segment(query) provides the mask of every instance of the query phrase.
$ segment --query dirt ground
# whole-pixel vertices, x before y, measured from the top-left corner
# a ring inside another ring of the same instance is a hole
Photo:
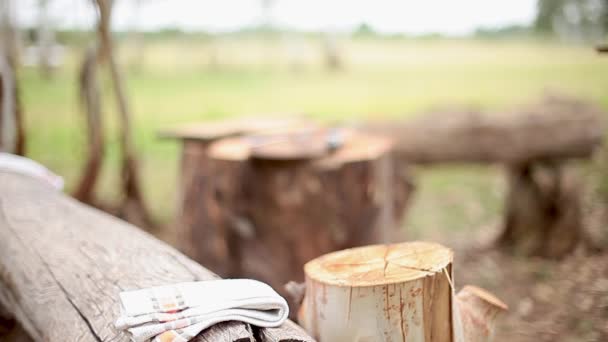
[[[606,241],[605,223],[607,216],[604,209],[598,206],[592,206],[587,203],[585,229],[588,241],[584,243],[572,254],[561,260],[549,260],[537,258],[526,258],[504,254],[492,245],[493,237],[499,229],[481,229],[474,240],[458,239],[452,247],[455,253],[455,279],[457,289],[467,284],[473,284],[488,289],[502,299],[509,307],[509,312],[498,322],[496,341],[608,341],[608,252]]]
[[[539,259],[528,259],[513,257],[494,250],[475,249],[461,250],[456,249],[456,287],[468,284],[475,284],[485,288],[498,295],[509,307],[509,311],[499,322],[496,341],[608,341],[608,253],[604,252],[596,255],[588,255],[583,249],[560,261],[550,261]]]
[[[498,322],[496,341],[608,341],[608,228],[608,211],[605,199],[598,194],[598,177],[587,177],[582,188],[583,198],[583,227],[585,239],[574,253],[560,260],[550,260],[510,255],[496,249],[494,243],[502,228],[501,216],[506,187],[500,170],[491,170],[493,177],[487,177],[487,188],[495,192],[492,198],[481,198],[464,176],[455,181],[462,187],[434,194],[422,187],[414,199],[412,211],[417,210],[417,216],[434,219],[412,221],[413,213],[408,214],[405,230],[406,240],[427,240],[439,242],[453,249],[455,256],[454,270],[456,291],[468,284],[477,285],[492,292],[509,306],[509,310]],[[445,212],[461,212],[456,216],[448,216]],[[479,175],[479,170],[472,170],[470,174]],[[488,208],[487,203],[496,201]],[[436,218],[443,215],[442,221]]]

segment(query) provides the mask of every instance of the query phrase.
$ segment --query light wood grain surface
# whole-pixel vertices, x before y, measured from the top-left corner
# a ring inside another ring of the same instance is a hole
[[[0,172],[0,302],[36,341],[129,341],[128,337],[115,329],[113,323],[119,313],[118,295],[120,291],[185,281],[195,281],[217,278],[214,274],[187,258],[171,247],[133,226],[107,214],[86,206],[56,191],[37,180],[20,175]],[[313,341],[305,333],[290,323],[278,329],[255,331],[249,326],[235,321],[217,325],[203,332],[194,340],[202,341]]]

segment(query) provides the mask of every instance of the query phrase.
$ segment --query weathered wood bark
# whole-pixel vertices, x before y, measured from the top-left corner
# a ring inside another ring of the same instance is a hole
[[[577,100],[563,97],[549,96],[539,103],[511,113],[490,115],[477,112],[443,112],[424,116],[419,119],[405,122],[382,122],[366,124],[366,128],[373,132],[386,134],[396,138],[396,151],[400,158],[411,163],[478,162],[493,162],[515,164],[538,160],[558,160],[568,158],[588,158],[600,144],[604,133],[601,123],[602,112],[596,108]]]
[[[115,330],[113,323],[119,313],[118,293],[123,290],[139,288],[183,281],[212,279],[216,276],[170,247],[125,222],[69,198],[37,180],[16,174],[0,173],[0,304],[9,310],[35,341],[128,341],[128,337]],[[289,324],[279,329],[284,337],[276,339],[262,331],[257,338],[249,325],[228,321],[206,330],[194,340],[202,341],[313,341]]]
[[[298,316],[300,324],[320,342],[381,341],[490,341],[491,335],[477,329],[492,329],[497,313],[507,308],[500,301],[490,302],[478,298],[481,292],[463,291],[464,303],[459,304],[460,294],[456,297],[453,291],[452,251],[440,245],[422,242],[410,242],[391,245],[376,245],[345,250],[328,254],[307,263],[305,267],[306,279],[306,295]],[[485,335],[487,339],[476,339]]]
[[[580,184],[573,170],[556,163],[531,165],[533,164],[515,165],[508,167],[509,189],[506,203],[504,228],[499,240],[499,245],[510,250],[516,254],[541,256],[555,258],[564,256],[573,250],[581,240],[583,232],[580,199]]]
[[[231,268],[226,242],[222,239],[223,235],[215,225],[218,221],[219,209],[213,196],[212,185],[215,180],[211,172],[208,157],[208,148],[213,142],[226,137],[238,136],[249,133],[282,129],[301,124],[302,120],[254,119],[244,119],[227,120],[194,124],[190,124],[161,131],[160,136],[164,138],[178,139],[183,141],[180,173],[178,189],[178,203],[176,224],[174,226],[177,246],[182,252],[196,260],[205,260],[205,266],[219,274],[228,275]],[[218,256],[215,258],[206,258],[206,253]],[[209,225],[202,229],[192,229],[202,225]],[[205,207],[209,210],[200,210]]]
[[[392,241],[397,233],[396,224],[403,216],[405,200],[410,190],[406,174],[396,175],[391,154],[391,143],[384,139],[355,133],[341,148],[320,158],[269,160],[267,155],[274,153],[281,158],[286,157],[280,149],[262,153],[265,158],[257,157],[251,143],[256,140],[247,137],[221,140],[211,146],[209,152],[209,168],[215,183],[200,197],[205,198],[198,209],[212,222],[199,221],[188,227],[197,244],[196,260],[215,265],[221,265],[220,270],[227,276],[246,276],[267,282],[284,294],[283,287],[290,280],[303,281],[302,267],[304,263],[324,253],[355,246]],[[297,307],[297,303],[291,300],[291,308]],[[306,156],[311,151],[298,151]]]

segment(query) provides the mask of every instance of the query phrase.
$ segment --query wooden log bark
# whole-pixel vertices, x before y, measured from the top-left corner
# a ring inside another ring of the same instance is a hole
[[[193,259],[204,262],[206,267],[221,275],[229,275],[232,268],[232,262],[222,227],[217,226],[219,211],[212,189],[212,183],[216,181],[211,172],[208,154],[208,148],[213,142],[223,138],[243,135],[243,134],[280,129],[284,129],[303,122],[299,120],[259,119],[250,119],[244,118],[224,121],[189,124],[161,131],[160,136],[164,138],[177,139],[182,140],[182,151],[180,173],[178,189],[178,203],[176,223],[173,228],[176,233],[176,244],[181,251]]]
[[[0,305],[9,310],[35,341],[129,341],[128,337],[115,330],[113,323],[119,314],[118,292],[125,290],[148,287],[177,282],[213,279],[217,276],[153,237],[121,220],[82,204],[55,191],[39,181],[22,175],[0,172]],[[256,337],[248,324],[228,322],[213,326],[200,334],[194,341],[313,341],[289,324],[279,329],[288,338]]]
[[[212,145],[209,152],[214,183],[208,198],[212,199],[201,207],[215,223],[208,225],[202,222],[190,227],[192,234],[213,227],[216,231],[208,233],[224,242],[224,250],[205,249],[208,259],[229,262],[228,276],[243,276],[262,280],[281,290],[289,280],[304,281],[302,269],[304,263],[327,252],[355,246],[392,241],[397,233],[396,224],[402,217],[407,196],[410,190],[407,175],[396,175],[391,154],[391,143],[383,138],[355,134],[340,149],[319,158],[269,160],[269,154],[286,158],[283,149],[263,150],[264,158],[253,156],[249,138],[224,139]],[[299,303],[290,299],[290,306],[295,309]],[[303,155],[310,155],[311,151],[298,151]],[[202,242],[198,248],[204,249]]]
[[[468,286],[456,297],[453,291],[452,251],[438,244],[421,242],[410,242],[390,245],[376,245],[350,249],[328,254],[307,263],[305,267],[306,279],[306,294],[298,315],[300,324],[320,342],[366,341],[490,341],[497,314],[507,308],[504,304],[483,290],[474,291]]]
[[[515,164],[538,160],[556,160],[568,158],[588,158],[600,144],[603,137],[602,119],[602,111],[595,107],[577,100],[561,96],[549,96],[540,102],[512,112],[491,115],[473,111],[454,112],[448,111],[429,114],[412,121],[367,123],[365,128],[374,133],[387,134],[396,140],[396,151],[400,158],[411,163],[482,162],[491,162]]]
[[[580,184],[574,171],[561,163],[537,164],[512,165],[507,168],[509,183],[509,188],[505,208],[504,228],[498,242],[499,246],[519,255],[536,256],[555,258],[562,257],[573,251],[581,240],[583,235],[580,196]]]

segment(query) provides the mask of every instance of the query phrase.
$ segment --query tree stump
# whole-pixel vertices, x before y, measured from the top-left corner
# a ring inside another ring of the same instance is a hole
[[[409,191],[409,180],[401,174],[396,174],[391,154],[391,142],[385,139],[356,133],[350,134],[339,148],[327,151],[315,141],[317,132],[307,139],[296,139],[294,144],[276,143],[275,138],[247,137],[220,140],[209,148],[210,173],[214,181],[212,195],[198,207],[211,222],[190,226],[192,236],[214,236],[222,247],[208,250],[209,259],[221,261],[229,270],[223,275],[249,277],[265,281],[284,295],[283,285],[291,280],[304,281],[302,266],[308,261],[327,252],[357,246],[394,240],[396,224],[402,216]],[[205,248],[202,241],[196,248]],[[207,260],[200,259],[207,265]]]
[[[490,294],[478,288],[467,287],[456,297],[453,291],[452,251],[438,244],[422,242],[411,242],[391,245],[376,245],[350,249],[328,254],[305,264],[306,282],[306,294],[298,315],[300,324],[320,342],[385,341],[490,341],[493,332],[496,315],[507,308],[504,304]]]
[[[574,173],[559,163],[541,163],[537,162],[510,166],[508,170],[509,178],[509,190],[506,203],[506,213],[503,231],[499,239],[499,245],[518,254],[557,258],[564,256],[573,250],[581,239],[583,235],[579,185]]]
[[[208,159],[208,148],[213,142],[223,138],[237,136],[249,133],[282,129],[302,122],[302,120],[254,119],[238,119],[185,125],[161,131],[160,136],[164,138],[179,139],[183,142],[178,192],[177,222],[175,226],[176,245],[183,253],[196,260],[205,261],[208,268],[219,274],[228,275],[230,268],[228,257],[228,249],[220,229],[214,226],[217,222],[218,210],[217,203],[213,198],[212,181]],[[193,229],[193,227],[205,227],[200,229]]]

